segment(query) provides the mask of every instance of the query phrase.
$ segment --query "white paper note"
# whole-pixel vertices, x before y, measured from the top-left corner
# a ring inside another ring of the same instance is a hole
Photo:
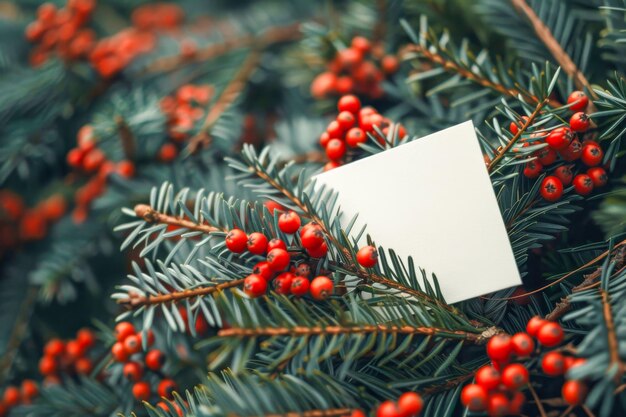
[[[360,214],[352,231],[358,231],[366,223],[367,232],[375,241],[376,245],[394,249],[404,261],[411,255],[416,265],[437,276],[443,295],[450,304],[509,287],[521,284],[520,276],[472,122],[468,121],[397,147],[329,171],[316,177],[318,185],[324,184],[339,193],[338,203],[343,211],[342,221],[344,226],[356,213]],[[360,243],[366,244],[365,235]]]

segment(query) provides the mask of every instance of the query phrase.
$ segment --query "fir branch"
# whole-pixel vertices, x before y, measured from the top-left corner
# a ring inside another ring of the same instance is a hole
[[[140,204],[135,206],[134,210],[136,215],[144,220],[148,223],[165,224],[184,228],[205,233],[209,233],[221,231],[226,233],[227,229],[203,223],[201,224],[186,219],[182,217],[171,216],[157,211],[148,205]]]
[[[136,150],[136,143],[134,135],[124,118],[120,115],[116,115],[114,119],[115,123],[122,146],[123,151],[126,159],[133,161]]]
[[[488,339],[481,334],[431,327],[401,326],[380,324],[378,325],[342,326],[315,326],[311,327],[297,326],[288,328],[284,327],[231,328],[227,329],[223,329],[218,332],[218,337],[254,337],[265,336],[269,337],[282,336],[290,336],[294,337],[305,336],[352,334],[369,334],[373,333],[434,336],[448,336],[453,335],[463,339],[478,344],[484,344]]]
[[[506,146],[499,151],[497,153],[492,160],[488,167],[488,171],[491,173],[501,160],[502,160],[521,137],[539,114],[544,106],[550,101],[546,98],[538,103],[534,110],[530,115],[523,125],[508,143]]]
[[[610,365],[617,368],[614,378],[616,384],[620,382],[623,374],[625,366],[623,362],[621,361],[619,351],[619,344],[612,312],[609,295],[606,289],[599,289],[601,297],[603,318],[606,326],[608,347],[610,358]]]
[[[555,38],[548,27],[544,24],[531,7],[527,4],[525,0],[510,0],[517,11],[527,17],[531,24],[535,32],[558,63],[563,69],[574,81],[579,90],[587,89],[594,99],[599,99],[589,82],[566,52]],[[591,100],[587,111],[592,113],[595,109]]]

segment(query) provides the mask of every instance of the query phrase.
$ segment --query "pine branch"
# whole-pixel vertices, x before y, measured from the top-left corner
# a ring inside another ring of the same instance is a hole
[[[625,364],[621,361],[619,351],[619,344],[616,331],[609,295],[607,291],[601,288],[599,289],[601,297],[603,318],[606,326],[608,347],[610,359],[610,366],[615,366],[616,368],[614,379],[616,383],[620,382],[624,373]]]
[[[544,106],[550,101],[546,98],[538,103],[534,111],[530,115],[523,125],[505,147],[498,151],[494,158],[492,160],[488,167],[488,171],[491,173],[498,164],[507,154],[530,126],[534,120],[539,114]]]
[[[527,17],[536,33],[561,67],[574,81],[579,90],[587,89],[594,99],[599,99],[591,86],[589,82],[552,34],[549,28],[544,24],[531,7],[527,4],[525,0],[510,0],[517,11]],[[591,100],[587,111],[592,113],[595,109]]]
[[[199,224],[181,217],[177,217],[164,214],[157,211],[148,205],[140,204],[135,206],[134,210],[136,215],[144,220],[148,223],[165,224],[184,228],[205,233],[210,233],[219,231],[226,232],[227,229],[210,225],[205,223]]]

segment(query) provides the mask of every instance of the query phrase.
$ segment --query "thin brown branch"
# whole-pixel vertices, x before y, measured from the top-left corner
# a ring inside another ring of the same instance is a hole
[[[512,3],[516,10],[527,18],[538,37],[544,44],[556,61],[567,74],[573,79],[576,86],[579,90],[587,89],[594,99],[599,99],[591,86],[589,82],[570,57],[554,37],[550,30],[541,20],[532,8],[527,4],[525,0],[511,0]]]
[[[201,297],[231,288],[237,287],[243,285],[245,278],[233,280],[212,286],[196,288],[191,290],[178,291],[165,294],[145,296],[130,295],[129,298],[118,300],[118,303],[133,309],[147,305],[161,304],[171,302],[175,302],[190,298]]]
[[[133,159],[136,151],[135,139],[133,134],[125,120],[121,115],[115,115],[115,122],[118,132],[122,146],[123,151],[126,159],[131,160]]]
[[[387,16],[387,10],[388,6],[386,0],[377,0],[376,2],[377,16],[376,23],[374,27],[373,34],[373,41],[383,41],[385,37],[387,30],[387,26],[386,22]]]
[[[237,98],[245,88],[247,80],[251,74],[256,68],[260,58],[260,52],[257,50],[252,50],[247,57],[238,71],[229,82],[215,102],[211,106],[203,123],[198,133],[191,138],[187,146],[189,153],[193,154],[201,149],[209,146],[211,142],[211,138],[209,134],[211,129],[221,116]]]
[[[306,153],[297,155],[284,162],[294,162],[298,164],[309,162],[320,163],[325,162],[327,159],[325,153],[321,151],[313,151]]]
[[[328,409],[308,410],[300,412],[289,412],[282,414],[266,414],[257,417],[339,417],[348,416],[352,414],[355,409],[347,408],[335,408],[333,409]],[[234,413],[229,413],[226,417],[241,417]]]
[[[488,171],[492,172],[497,165],[506,155],[517,142],[541,111],[544,106],[548,103],[548,99],[544,99],[537,104],[534,110],[528,118],[517,132],[504,148],[503,148],[495,155],[493,159],[490,163],[488,167]]]
[[[561,417],[566,417],[575,407],[576,406],[570,405],[558,416]]]
[[[420,392],[425,395],[429,395],[434,394],[440,392],[448,391],[457,386],[462,384],[471,379],[475,376],[476,368],[472,372],[447,380],[445,383],[429,387],[422,390]]]
[[[573,294],[587,289],[598,282],[602,272],[602,267],[600,266],[595,269],[592,273],[586,274],[583,277],[583,281],[572,289]],[[545,317],[547,320],[556,321],[569,311],[571,310],[572,306],[569,297],[563,297],[556,305],[554,309]],[[613,258],[618,271],[624,267],[626,263],[626,246],[615,248],[611,255]]]
[[[621,381],[624,370],[624,365],[621,360],[619,354],[619,344],[614,323],[610,300],[608,292],[603,289],[600,289],[601,300],[603,308],[603,317],[606,325],[608,346],[609,348],[610,366],[617,366],[617,371],[614,378],[617,384]]]
[[[530,383],[527,385],[530,392],[537,407],[541,417],[547,417],[546,411],[545,410],[542,404],[540,399],[537,394],[535,390]]]
[[[134,210],[137,216],[143,218],[146,222],[171,225],[205,233],[209,233],[221,231],[226,232],[226,229],[214,226],[204,223],[196,223],[190,220],[183,218],[167,215],[157,211],[148,205],[140,204],[135,206]]]
[[[306,327],[302,326],[286,327],[233,328],[218,330],[218,336],[223,337],[256,337],[265,336],[269,337],[280,336],[305,336],[328,335],[351,334],[381,333],[392,334],[418,335],[460,338],[478,344],[482,343],[484,340],[481,334],[431,327],[399,326],[389,326],[383,324],[379,325],[347,326],[322,326]]]

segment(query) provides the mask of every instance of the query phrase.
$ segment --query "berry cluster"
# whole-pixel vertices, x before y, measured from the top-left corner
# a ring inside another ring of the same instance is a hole
[[[81,329],[76,333],[76,338],[65,342],[59,339],[52,339],[44,346],[44,355],[39,362],[39,371],[45,377],[44,384],[57,384],[62,383],[59,375],[63,374],[68,375],[86,375],[92,372],[93,366],[93,362],[87,356],[94,346],[96,342],[96,338],[93,332],[88,329]]]
[[[71,61],[86,57],[91,51],[95,44],[96,38],[94,31],[83,27],[89,19],[96,4],[96,0],[68,0],[66,7],[58,9],[53,3],[44,3],[37,9],[37,19],[27,26],[25,34],[27,40],[37,44],[31,52],[30,59],[31,65],[38,66],[47,61],[50,56],[54,54],[67,61]]]
[[[327,66],[328,71],[322,73],[316,76],[311,85],[311,93],[313,97],[317,98],[354,93],[376,99],[382,97],[384,93],[380,83],[386,78],[384,77],[395,73],[399,67],[399,60],[393,55],[385,55],[382,44],[372,45],[369,40],[361,36],[357,36],[352,39],[350,47],[337,51],[335,57]]]
[[[558,201],[564,193],[564,187],[573,185],[575,192],[581,195],[588,195],[596,188],[604,186],[608,180],[606,170],[600,166],[604,153],[600,145],[591,139],[585,139],[581,141],[578,137],[588,130],[590,125],[590,117],[582,111],[587,107],[589,100],[583,92],[575,91],[568,98],[569,109],[575,112],[570,118],[569,125],[555,128],[547,134],[538,132],[531,134],[531,142],[526,142],[523,146],[535,145],[542,143],[535,138],[544,138],[547,145],[533,154],[534,159],[528,162],[523,171],[524,175],[529,178],[538,178],[546,167],[561,161],[566,163],[555,168],[551,175],[545,177],[542,182],[540,192],[543,198],[551,202]],[[519,125],[515,122],[511,122],[510,130],[514,135],[519,131]],[[581,163],[580,173],[574,175],[575,163],[579,159]]]
[[[197,120],[201,119],[204,115],[206,106],[212,98],[214,93],[214,88],[210,85],[197,85],[187,84],[182,86],[176,91],[174,95],[164,97],[160,102],[161,111],[166,115],[169,135],[175,143],[180,143],[186,139],[190,134]],[[176,158],[178,154],[178,149],[174,143],[167,143],[162,146],[159,152],[159,159],[164,162],[169,162]]]
[[[385,401],[378,406],[376,413],[376,417],[414,417],[420,414],[423,409],[423,399],[418,393],[412,392],[406,392],[400,396],[396,402],[389,400]]]
[[[146,31],[167,30],[177,29],[182,23],[184,19],[184,12],[178,4],[160,2],[152,4],[146,4],[136,8],[133,12],[131,18],[134,27],[140,30]]]
[[[274,291],[280,294],[290,294],[300,297],[308,294],[316,300],[324,300],[332,294],[334,286],[332,280],[325,276],[318,276],[310,280],[312,270],[311,265],[303,260],[292,259],[291,251],[296,255],[303,249],[309,258],[322,258],[327,254],[328,248],[322,229],[318,224],[311,222],[303,226],[299,215],[291,210],[280,214],[278,221],[278,227],[284,233],[291,235],[299,234],[299,247],[288,248],[283,240],[276,238],[269,240],[265,234],[258,232],[254,232],[248,235],[240,229],[231,229],[225,237],[226,246],[232,253],[242,253],[246,251],[252,254],[266,257],[265,261],[258,262],[253,268],[252,273],[244,279],[244,291],[251,297],[258,297],[266,293],[268,289],[268,283],[272,284]]]
[[[91,176],[90,180],[78,189],[75,194],[75,200],[76,206],[73,213],[74,220],[78,223],[82,222],[86,217],[90,205],[93,200],[104,193],[106,189],[106,180],[110,174],[115,173],[124,178],[129,178],[135,175],[135,166],[133,162],[125,160],[115,163],[107,159],[103,151],[97,147],[97,139],[92,125],[85,125],[78,131],[77,138],[77,146],[68,152],[66,159],[69,166],[87,175]]]
[[[112,346],[111,351],[112,356],[115,361],[123,364],[122,372],[125,378],[133,383],[132,390],[133,396],[139,401],[148,401],[155,391],[160,397],[172,399],[172,392],[177,389],[177,385],[172,379],[164,378],[161,370],[165,362],[165,355],[158,349],[152,349],[144,354],[142,347],[142,334],[138,333],[131,322],[119,322],[114,329],[117,342]],[[158,382],[155,390],[147,379],[147,371],[152,371]],[[147,346],[152,346],[155,341],[154,334],[149,330],[146,335]]]
[[[27,208],[21,197],[9,190],[0,190],[0,252],[7,249],[14,248],[20,242],[26,242],[44,239],[46,235],[50,224],[59,220],[65,213],[67,209],[67,205],[64,197],[60,194],[54,194],[40,202],[32,208]]]
[[[20,387],[10,385],[6,387],[0,401],[0,417],[4,417],[7,416],[11,409],[17,406],[29,404],[39,395],[39,388],[36,382],[32,380],[27,379],[23,380]]]
[[[384,138],[379,136],[373,128],[378,127],[385,136],[391,127],[391,121],[378,113],[373,107],[361,107],[361,102],[355,95],[345,95],[339,99],[337,107],[339,112],[335,120],[331,121],[326,130],[320,137],[319,142],[322,147],[325,148],[326,154],[330,161],[324,168],[324,170],[329,170],[341,165],[341,160],[346,154],[348,148],[356,148],[362,143],[366,142],[368,133],[373,134],[379,143],[384,144],[385,142]],[[403,126],[399,124],[398,129],[398,135],[400,139],[407,135]]]

